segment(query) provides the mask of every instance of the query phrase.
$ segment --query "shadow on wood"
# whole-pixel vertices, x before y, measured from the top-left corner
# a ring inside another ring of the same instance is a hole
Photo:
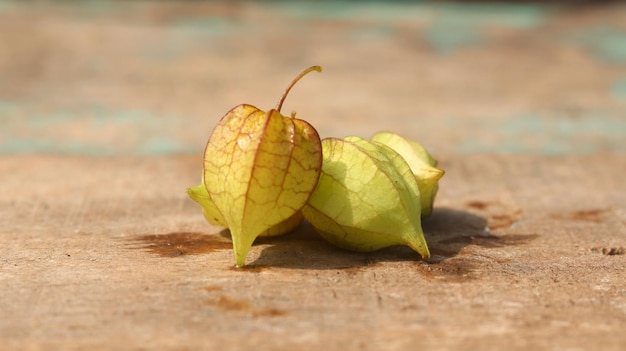
[[[334,247],[322,239],[307,222],[303,222],[296,230],[288,234],[276,237],[260,237],[255,242],[255,246],[263,245],[268,247],[263,248],[257,259],[247,265],[247,269],[251,271],[269,267],[276,268],[309,269],[314,270],[354,268],[372,265],[382,262],[412,261],[419,262],[421,256],[408,247],[396,246],[369,253],[351,252]],[[534,239],[537,235],[515,235],[495,236],[485,230],[487,222],[485,218],[465,211],[440,207],[430,217],[423,220],[424,231],[432,255],[430,259],[423,261],[428,264],[437,264],[447,259],[458,255],[465,246],[472,245],[491,248],[523,244],[528,241]],[[142,243],[138,248],[163,257],[175,257],[208,253],[217,250],[228,250],[232,248],[229,231],[224,229],[218,234],[189,233],[185,232],[151,235],[145,235],[131,239],[136,243]]]
[[[402,246],[396,246],[369,253],[358,253],[335,248],[319,237],[308,223],[303,223],[297,230],[286,236],[275,238],[261,238],[256,244],[270,244],[251,265],[303,269],[337,269],[350,268],[371,265],[381,262],[406,261],[418,261],[421,256],[408,247]],[[473,241],[464,238],[484,237],[488,234],[484,231],[486,219],[464,211],[443,208],[435,210],[431,217],[423,221],[426,238],[433,256],[426,263],[438,263],[447,258],[457,255],[461,249]]]

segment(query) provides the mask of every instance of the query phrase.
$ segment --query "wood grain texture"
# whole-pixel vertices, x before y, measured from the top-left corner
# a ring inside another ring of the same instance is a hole
[[[0,153],[49,152],[96,155],[147,155],[201,152],[210,132],[221,116],[238,104],[249,103],[265,111],[272,107],[294,75],[314,63],[323,66],[325,72],[311,76],[290,93],[283,110],[287,116],[292,111],[316,126],[321,136],[370,136],[382,128],[417,139],[435,153],[500,153],[564,155],[626,150],[622,135],[626,135],[624,84],[626,77],[626,54],[622,54],[626,33],[626,10],[621,4],[593,7],[553,7],[534,4],[422,4],[374,2],[343,2],[336,4],[302,1],[286,3],[219,2],[178,4],[174,2],[115,2],[95,0],[88,3],[30,6],[22,2],[10,2],[0,9],[0,113],[4,119],[0,133]],[[467,34],[482,38],[474,43],[457,39]]]
[[[626,263],[625,98],[626,58],[624,51],[626,8],[620,4],[582,7],[550,6],[525,3],[488,5],[343,2],[331,7],[324,2],[129,2],[39,3],[0,1],[0,350],[98,349],[233,350],[396,350],[415,349],[460,350],[622,350],[626,342]],[[247,102],[263,109],[271,107],[293,75],[311,64],[322,64],[325,73],[311,77],[292,92],[284,107],[317,127],[322,137],[354,135],[368,137],[380,130],[392,130],[423,143],[436,156],[445,172],[432,216],[423,222],[433,257],[426,263],[408,248],[397,247],[370,254],[349,253],[329,246],[306,225],[286,236],[259,240],[252,248],[247,270],[235,270],[228,233],[205,222],[199,207],[186,197],[185,189],[199,182],[204,144],[217,120],[234,105]]]
[[[626,247],[626,200],[614,190],[624,186],[621,172],[626,156],[606,154],[589,157],[554,158],[544,157],[455,156],[441,161],[447,172],[434,214],[423,223],[434,259],[424,263],[409,248],[397,247],[370,254],[349,253],[329,246],[306,226],[284,237],[260,240],[251,250],[248,269],[234,269],[229,239],[205,222],[198,208],[184,193],[185,186],[196,181],[198,157],[106,158],[39,156],[2,157],[0,166],[14,171],[3,175],[0,190],[2,197],[1,259],[0,344],[3,349],[91,348],[236,349],[317,349],[323,345],[330,349],[402,349],[415,346],[445,349],[502,348],[586,348],[619,349],[625,341],[622,331],[625,320],[624,268],[626,256],[604,254],[600,248]],[[598,178],[588,177],[588,169],[603,169]]]

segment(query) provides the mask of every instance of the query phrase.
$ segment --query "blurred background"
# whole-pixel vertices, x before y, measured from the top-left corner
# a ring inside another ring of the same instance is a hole
[[[284,115],[294,111],[314,125],[323,137],[354,135],[367,137],[380,130],[391,130],[422,142],[436,155],[463,153],[514,153],[562,155],[626,151],[626,5],[617,2],[439,1],[110,1],[0,1],[0,155],[43,153],[97,156],[200,154],[216,122],[232,107],[244,102],[264,109],[272,108],[291,79],[309,65],[323,65],[324,73],[307,75],[292,91],[283,108]]]

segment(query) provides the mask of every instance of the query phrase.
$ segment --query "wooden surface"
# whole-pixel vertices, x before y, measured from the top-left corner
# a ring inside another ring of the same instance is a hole
[[[626,7],[549,7],[537,5],[484,5],[380,3],[327,5],[302,2],[284,4],[139,2],[128,5],[99,1],[86,3],[28,6],[0,1],[0,350],[96,349],[343,350],[413,349],[464,350],[538,349],[553,350],[622,350],[626,344],[626,143]],[[204,144],[215,122],[232,106],[244,102],[271,108],[286,84],[303,67],[320,64],[326,71],[306,78],[294,89],[285,106],[318,127],[321,136],[370,135],[379,130],[392,130],[425,143],[446,171],[433,215],[423,223],[433,258],[426,263],[408,248],[396,247],[369,254],[345,252],[327,245],[305,224],[288,236],[259,241],[251,250],[248,269],[235,269],[228,233],[205,222],[198,207],[186,197],[185,189],[199,182]]]

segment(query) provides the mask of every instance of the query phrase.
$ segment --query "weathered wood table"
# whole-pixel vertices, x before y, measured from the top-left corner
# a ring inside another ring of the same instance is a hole
[[[30,6],[0,1],[0,350],[111,349],[400,350],[410,349],[467,350],[537,349],[554,350],[624,350],[626,343],[626,6],[572,8],[523,4],[462,5],[456,4],[361,3],[131,2],[100,2]],[[427,145],[446,172],[433,215],[423,224],[434,257],[426,263],[408,248],[396,247],[369,254],[345,252],[328,245],[305,224],[288,236],[257,241],[248,258],[249,269],[235,269],[228,233],[205,222],[199,208],[186,197],[185,189],[199,182],[204,144],[217,120],[232,107],[244,101],[264,109],[272,107],[291,77],[310,64],[323,65],[325,72],[309,76],[295,88],[284,106],[315,125],[322,136],[370,135],[380,130],[393,130]]]

